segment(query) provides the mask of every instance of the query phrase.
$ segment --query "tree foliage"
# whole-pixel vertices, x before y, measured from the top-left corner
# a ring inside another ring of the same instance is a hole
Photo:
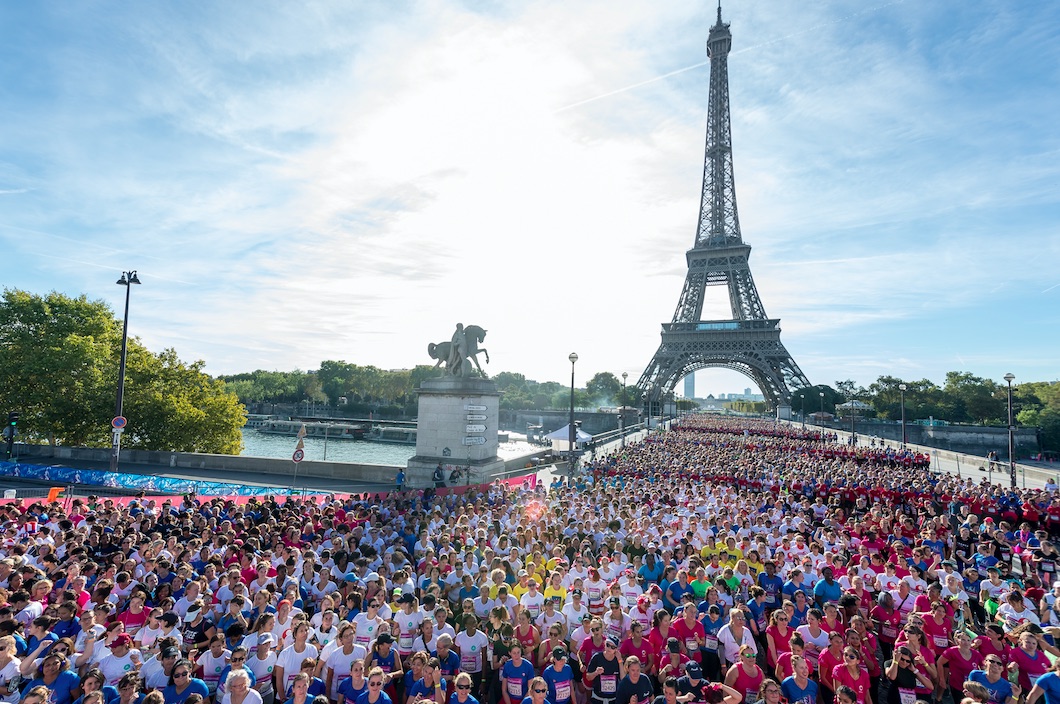
[[[20,411],[19,431],[23,440],[71,446],[110,446],[110,420],[114,414],[121,342],[121,323],[105,303],[53,292],[44,296],[7,288],[0,302],[0,401],[4,408]],[[129,338],[123,412],[129,420],[122,446],[136,449],[190,451],[238,454],[242,447],[240,429],[245,422],[245,411],[234,392],[201,371],[204,362],[182,363],[172,348],[154,355],[134,338]]]

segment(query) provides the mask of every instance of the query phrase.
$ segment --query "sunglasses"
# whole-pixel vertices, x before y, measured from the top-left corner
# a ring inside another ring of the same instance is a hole
[[[547,689],[534,689],[533,692],[536,693],[547,693]]]
[[[243,662],[245,661],[245,657],[233,657],[232,659],[231,657],[231,662]]]
[[[174,679],[186,678],[190,674],[186,671],[182,672],[174,672],[173,675]]]
[[[369,682],[368,685],[373,687],[377,687],[382,686],[382,682]]]
[[[848,654],[844,657],[849,660],[854,660],[858,659],[856,655],[852,654]]]
[[[457,690],[470,690],[472,686],[468,685],[456,685]]]

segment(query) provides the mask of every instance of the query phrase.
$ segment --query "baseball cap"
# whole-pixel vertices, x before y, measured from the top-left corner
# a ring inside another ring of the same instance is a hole
[[[566,650],[560,646],[558,646],[552,649],[552,659],[567,659],[568,655]]]
[[[112,642],[111,647],[131,646],[133,643],[131,636],[127,633],[120,633]]]
[[[687,676],[692,679],[701,679],[703,673],[700,665],[694,661],[690,661],[686,666],[685,671]]]
[[[583,591],[580,589],[574,589],[571,591],[571,595],[580,597],[583,596]]]
[[[392,636],[388,633],[382,633],[377,637],[376,642],[380,644],[391,644],[394,642]]]
[[[617,597],[611,597],[609,602],[611,606],[621,605],[621,598]]]

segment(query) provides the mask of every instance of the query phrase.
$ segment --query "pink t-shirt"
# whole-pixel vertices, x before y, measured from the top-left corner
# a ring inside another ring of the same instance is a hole
[[[850,687],[856,694],[856,704],[864,704],[871,687],[871,680],[867,670],[859,666],[857,677],[852,676],[845,664],[834,666],[832,673],[832,677],[833,681],[836,686],[843,685]]]
[[[974,649],[970,651],[970,658],[965,660],[957,646],[952,646],[943,651],[942,655],[946,657],[948,663],[949,673],[948,683],[950,687],[960,691],[963,687],[963,683],[968,680],[968,676],[973,670],[982,669],[983,655]]]

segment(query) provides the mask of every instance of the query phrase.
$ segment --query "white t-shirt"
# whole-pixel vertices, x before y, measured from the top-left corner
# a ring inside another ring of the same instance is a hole
[[[266,695],[274,691],[273,682],[273,671],[277,661],[276,653],[270,650],[266,658],[262,659],[258,657],[256,652],[252,651],[249,654],[246,665],[254,674],[256,679],[255,690]]]
[[[397,641],[397,649],[400,655],[404,656],[412,653],[415,640],[419,634],[419,630],[423,620],[423,614],[419,611],[414,611],[408,614],[403,611],[399,611],[394,614],[394,620],[398,626]],[[360,631],[360,625],[358,625],[358,634]]]
[[[486,634],[482,631],[476,631],[475,636],[469,636],[465,630],[455,637],[455,644],[460,654],[461,663],[460,667],[462,671],[470,673],[477,673],[482,671],[484,658],[488,642]]]
[[[533,619],[537,619],[544,609],[545,598],[542,592],[538,591],[534,596],[528,591],[521,596],[519,602],[523,608],[527,610]]]
[[[355,643],[363,646],[367,650],[377,635],[379,626],[382,622],[382,618],[369,619],[366,613],[362,612],[355,617],[353,622],[356,627]]]
[[[140,651],[131,648],[128,653],[123,657],[119,657],[111,653],[100,661],[99,667],[106,680],[106,684],[116,687],[122,677],[135,669],[135,663],[141,661]]]
[[[162,689],[168,685],[168,676],[165,674],[163,664],[158,658],[151,658],[142,665],[140,672],[140,677],[145,681],[147,688],[158,689]]]
[[[14,657],[4,668],[0,669],[0,686],[6,686],[10,683],[12,679],[18,677],[19,673],[20,660]],[[0,697],[0,701],[4,704],[18,704],[20,697],[19,691],[16,689],[8,695],[4,697]]]
[[[248,692],[242,704],[263,704],[263,700],[260,694],[255,689],[251,688]],[[231,704],[232,700],[231,694],[226,691],[221,700],[221,704]]]
[[[363,660],[367,654],[366,650],[362,646],[354,644],[352,651],[348,656],[340,649],[336,649],[326,658],[326,665],[334,672],[331,682],[331,691],[329,695],[332,699],[336,699],[335,694],[343,680],[348,679],[353,662]]]
[[[294,645],[289,646],[282,651],[277,659],[276,665],[284,668],[284,676],[285,680],[282,684],[283,692],[287,691],[291,685],[293,679],[300,671],[303,660],[310,658],[317,658],[319,654],[318,649],[313,645],[307,643],[303,652],[297,652]]]

